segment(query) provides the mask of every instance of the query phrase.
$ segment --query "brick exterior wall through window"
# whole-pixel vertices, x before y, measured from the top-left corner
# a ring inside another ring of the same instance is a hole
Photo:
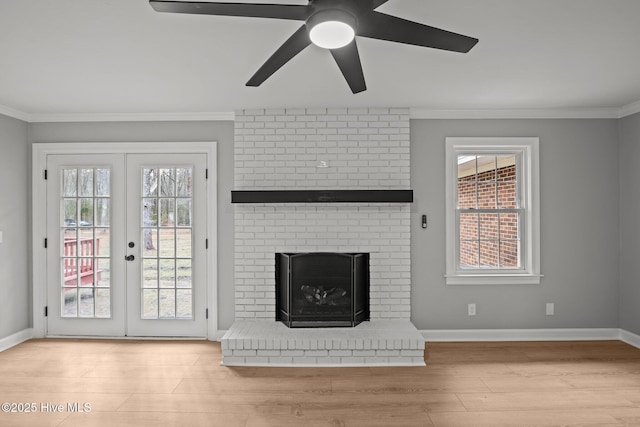
[[[511,164],[503,167],[499,161],[492,164],[497,165],[485,170],[476,172],[480,166],[474,166],[471,173],[462,171],[461,166],[458,181],[458,197],[460,239],[459,244],[459,260],[461,268],[519,268],[519,252],[518,213],[511,211],[500,212],[501,209],[517,209],[517,174],[515,160]],[[496,212],[473,212],[474,209],[492,209]],[[475,159],[471,162],[476,163]]]

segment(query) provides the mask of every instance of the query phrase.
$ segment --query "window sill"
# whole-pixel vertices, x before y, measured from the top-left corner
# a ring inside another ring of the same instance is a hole
[[[539,284],[543,276],[538,274],[458,274],[454,275],[445,275],[446,283],[448,285],[516,285]]]

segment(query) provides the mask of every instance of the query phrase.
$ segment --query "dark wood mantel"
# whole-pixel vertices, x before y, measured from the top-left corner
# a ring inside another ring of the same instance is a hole
[[[231,192],[231,203],[342,203],[346,202],[363,203],[413,203],[413,190],[239,190]]]

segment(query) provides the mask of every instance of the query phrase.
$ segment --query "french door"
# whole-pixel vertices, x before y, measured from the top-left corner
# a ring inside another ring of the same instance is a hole
[[[105,154],[71,155],[47,155],[48,178],[47,183],[47,335],[98,336],[154,336],[205,337],[207,332],[206,309],[207,303],[206,268],[206,154]]]

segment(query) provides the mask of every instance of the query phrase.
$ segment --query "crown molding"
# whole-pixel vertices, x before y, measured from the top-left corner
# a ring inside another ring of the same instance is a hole
[[[235,121],[235,112],[210,112],[188,113],[64,113],[60,114],[52,113],[28,113],[4,106],[0,104],[0,114],[27,122],[32,123],[59,122],[144,122],[166,121],[168,122],[175,121]]]
[[[126,122],[183,121],[235,121],[235,112],[202,112],[200,113],[107,113],[103,114],[97,113],[46,114],[29,114],[30,122],[38,123],[49,122]]]
[[[410,119],[608,119],[620,117],[620,108],[589,108],[583,109],[579,108],[571,109],[469,109],[434,109],[412,108],[410,114]]]
[[[574,109],[442,109],[410,108],[410,119],[617,119],[632,115],[640,112],[640,101],[617,108],[613,107],[598,108]],[[27,122],[34,123],[59,122],[120,122],[189,121],[235,121],[235,112],[163,113],[65,113],[61,114],[47,113],[28,113],[5,106],[0,105],[0,114]]]
[[[630,115],[635,114],[640,112],[640,101],[637,101],[637,102],[626,105],[620,108],[620,118],[622,118]]]
[[[0,114],[17,119],[27,122],[29,122],[29,116],[28,114],[21,111],[17,110],[1,105],[0,106]]]

